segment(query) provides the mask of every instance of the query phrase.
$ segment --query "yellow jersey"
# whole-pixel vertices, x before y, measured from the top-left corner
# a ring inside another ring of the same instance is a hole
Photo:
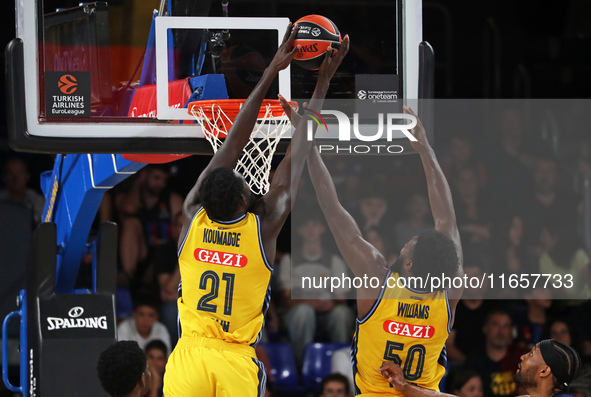
[[[202,207],[193,217],[186,236],[179,249],[179,263],[181,275],[181,284],[178,302],[180,325],[183,337],[201,337],[218,339],[229,343],[246,344],[254,347],[260,339],[265,314],[270,301],[270,282],[272,270],[265,255],[261,238],[259,217],[252,213],[246,213],[237,219],[227,222],[211,220]]]
[[[376,369],[381,367],[383,361],[390,361],[401,366],[406,381],[424,388],[439,391],[439,383],[445,372],[446,359],[445,344],[450,331],[451,313],[446,291],[425,292],[410,288],[400,274],[388,272],[380,294],[369,313],[362,319],[357,319],[356,330],[352,347],[352,356],[356,393],[364,396],[379,395],[400,395]]]

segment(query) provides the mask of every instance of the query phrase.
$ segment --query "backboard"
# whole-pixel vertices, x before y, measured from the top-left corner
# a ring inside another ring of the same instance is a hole
[[[350,53],[333,79],[327,98],[355,100],[363,89],[363,84],[374,84],[385,75],[398,99],[417,99],[425,96],[419,89],[419,45],[422,39],[422,6],[420,0],[370,1],[327,0],[322,2],[282,0],[278,1],[256,0],[216,1],[176,0],[164,5],[157,1],[133,0],[72,4],[70,0],[16,0],[16,37],[7,48],[7,58],[10,144],[15,150],[60,153],[212,153],[203,133],[185,108],[189,100],[235,98],[246,98],[273,57],[289,22],[310,14],[319,14],[330,18],[339,28],[342,36],[349,33],[352,43]],[[279,92],[288,99],[305,100],[312,96],[317,74],[293,64],[278,75],[267,95],[267,99],[276,99]]]

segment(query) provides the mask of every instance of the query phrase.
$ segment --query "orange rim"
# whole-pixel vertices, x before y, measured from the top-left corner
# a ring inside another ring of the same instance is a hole
[[[203,112],[210,123],[213,124],[214,119],[214,115],[218,116],[222,113],[233,123],[246,99],[220,99],[216,100],[206,100],[190,102],[188,105],[188,111],[191,115],[199,109],[205,110],[213,108],[213,112],[205,111]],[[262,103],[259,113],[257,117],[259,120],[269,117],[280,117],[285,115],[280,100],[271,100],[265,99]],[[216,117],[217,121],[216,129],[220,132],[212,131],[208,123],[204,123],[204,129],[209,133],[219,137],[225,137],[228,133],[223,131],[228,127],[224,125],[225,118]],[[298,103],[290,100],[289,104],[297,109]],[[267,113],[269,107],[269,116]]]

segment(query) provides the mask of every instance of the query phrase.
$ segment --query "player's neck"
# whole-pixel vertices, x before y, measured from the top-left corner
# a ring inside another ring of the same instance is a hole
[[[543,397],[552,396],[553,394],[553,386],[550,384],[541,383],[531,388],[526,389],[529,395],[529,397]]]

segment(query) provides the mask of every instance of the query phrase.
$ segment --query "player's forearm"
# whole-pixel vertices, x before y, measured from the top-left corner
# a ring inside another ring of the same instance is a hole
[[[235,158],[234,163],[238,160],[244,147],[248,141],[251,134],[255,122],[258,117],[262,102],[272,82],[279,72],[273,67],[268,67],[264,72],[262,77],[243,105],[234,122],[224,144],[219,151],[226,149],[225,157]]]
[[[454,395],[449,394],[440,392],[433,390],[423,388],[413,385],[406,383],[400,391],[407,397],[454,397]]]
[[[427,182],[429,199],[432,213],[435,223],[435,228],[454,240],[459,235],[458,233],[453,202],[450,189],[447,181],[436,158],[434,151],[431,147],[427,147],[419,152],[425,172]]]
[[[292,191],[297,191],[298,185],[304,165],[312,144],[312,140],[307,140],[307,121],[301,118],[296,129],[292,143],[292,162],[291,183]],[[318,112],[321,110],[327,93],[328,92],[329,82],[319,79],[316,85],[315,90],[309,103],[307,108]]]
[[[334,183],[326,166],[320,156],[318,149],[315,146],[309,153],[307,158],[308,168],[312,183],[316,192],[318,203],[323,212],[329,217],[331,211],[335,210],[337,205],[340,205],[338,201],[338,197]]]
[[[300,118],[285,157],[274,175],[274,182],[279,185],[289,185],[290,192],[296,192],[306,159],[313,141],[307,140],[307,125],[306,120]],[[322,107],[329,86],[328,82],[319,79],[314,92],[307,108],[318,112]]]

